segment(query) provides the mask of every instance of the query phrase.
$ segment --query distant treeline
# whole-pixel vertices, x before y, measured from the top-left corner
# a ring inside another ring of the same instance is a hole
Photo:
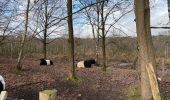
[[[118,60],[123,59],[130,60],[134,60],[137,55],[137,46],[136,37],[107,37],[106,40],[106,48],[107,58],[108,60],[113,59]],[[75,54],[77,59],[81,59],[85,58],[94,57],[95,55],[96,46],[95,45],[95,40],[94,42],[93,38],[75,38]],[[8,36],[9,37],[5,37],[5,41],[1,42],[0,45],[0,56],[8,57],[17,58],[18,56],[20,45],[21,39],[20,37]],[[48,39],[47,46],[47,53],[48,57],[67,56],[67,38],[59,37],[61,38],[52,39]],[[27,57],[40,57],[42,56],[43,48],[43,44],[41,40],[41,39],[29,37],[27,39],[25,47],[24,47],[26,54]],[[160,35],[156,36],[153,36],[153,39],[154,47],[156,51],[156,55],[159,56],[164,56],[165,48],[165,43],[169,42],[170,40],[170,36],[164,35]],[[102,51],[101,52],[102,49],[100,47],[99,55],[101,55]]]

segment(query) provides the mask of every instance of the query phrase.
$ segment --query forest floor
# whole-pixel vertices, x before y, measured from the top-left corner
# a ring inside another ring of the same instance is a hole
[[[118,65],[119,62],[114,62],[110,63],[106,72],[103,72],[100,67],[87,68],[83,69],[76,69],[77,76],[79,77],[79,82],[75,83],[67,80],[69,69],[68,63],[65,58],[61,59],[53,59],[54,65],[52,66],[40,66],[39,64],[39,60],[35,59],[25,59],[23,66],[23,71],[19,71],[15,70],[15,64],[16,60],[12,60],[5,58],[0,58],[0,75],[1,75],[5,78],[6,84],[6,89],[9,93],[8,96],[14,98],[18,98],[26,100],[38,100],[39,91],[45,90],[48,89],[55,89],[58,91],[57,94],[57,100],[136,100],[135,98],[137,97],[139,93],[135,91],[138,91],[137,87],[139,86],[139,76],[137,72],[138,71],[132,70],[129,66],[125,66],[123,67]],[[160,86],[161,95],[164,99],[165,100],[170,100],[170,79],[169,75],[165,75],[164,79],[160,82],[159,86]]]

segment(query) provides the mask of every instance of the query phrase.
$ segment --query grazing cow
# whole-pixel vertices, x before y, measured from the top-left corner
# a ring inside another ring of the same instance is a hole
[[[96,61],[93,59],[89,59],[87,60],[81,61],[77,63],[77,67],[80,68],[91,68],[93,64],[96,64]]]
[[[0,74],[0,94],[2,90],[3,92],[5,89],[5,83],[4,79]]]
[[[42,58],[41,60],[40,58],[40,65],[53,65],[53,62],[50,60],[46,60]]]

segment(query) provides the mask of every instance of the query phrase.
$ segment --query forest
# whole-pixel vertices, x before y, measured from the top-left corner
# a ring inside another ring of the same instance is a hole
[[[170,29],[169,25],[170,13],[170,0],[0,0],[0,100],[170,100],[170,40]]]

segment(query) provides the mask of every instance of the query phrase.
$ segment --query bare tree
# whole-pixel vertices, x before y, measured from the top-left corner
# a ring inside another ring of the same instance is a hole
[[[12,8],[11,6],[12,2],[11,1],[13,0],[3,0],[1,1],[0,2],[0,34],[1,32],[0,44],[3,44],[6,39],[7,41],[7,36],[8,38],[10,34],[11,36],[11,31],[10,33],[11,29],[11,26],[10,26],[13,21],[14,17],[13,17],[15,12],[15,8]],[[8,11],[9,7],[11,10],[12,11]]]
[[[23,55],[25,55],[23,53],[24,49],[25,41],[27,33],[28,26],[28,22],[29,10],[30,0],[27,0],[27,3],[25,15],[25,31],[22,37],[21,45],[20,46],[20,50],[17,62],[17,66],[16,66],[18,70],[21,70],[22,68],[22,64],[21,63],[23,59]]]
[[[123,14],[112,23],[114,24],[109,25],[107,29],[106,30],[107,20],[109,19],[108,17],[116,11],[120,10],[121,9],[127,9],[127,6],[128,8],[131,4],[131,2],[127,1],[119,0],[121,1],[117,1],[117,3],[115,3],[109,10],[108,8],[108,12],[104,12],[105,7],[107,7],[109,1],[105,2],[101,2],[100,4],[100,8],[99,12],[100,10],[101,22],[101,35],[100,35],[102,39],[102,50],[103,62],[102,60],[103,71],[106,71],[107,66],[106,63],[106,57],[107,59],[106,54],[106,36],[111,28],[123,17],[128,13],[132,11],[133,10],[128,11]],[[121,4],[125,6],[126,7],[121,7]],[[125,4],[127,5],[124,5]]]
[[[139,0],[137,1],[135,0],[135,10],[136,20],[137,32],[137,36],[139,48],[139,56],[141,71],[141,99],[144,100],[151,100],[152,98],[152,94],[150,85],[149,80],[149,78],[146,70],[146,66],[148,63],[152,63],[152,64],[155,68],[155,58],[154,53],[152,40],[150,26],[150,15],[149,0]]]
[[[43,52],[44,58],[47,59],[47,45],[55,40],[51,38],[52,36],[54,39],[54,34],[55,35],[62,33],[57,30],[59,29],[65,25],[65,22],[62,22],[58,23],[54,26],[50,26],[50,25],[55,23],[63,17],[65,9],[63,9],[63,5],[62,0],[40,0],[36,2],[35,15],[36,15],[34,19],[37,24],[38,28],[35,30],[39,30],[40,31],[36,31],[36,35],[38,35],[43,44],[43,50],[42,48]],[[49,38],[51,39],[48,39]]]
[[[100,0],[96,0],[96,6],[89,7],[88,9],[83,9],[86,10],[82,13],[86,16],[87,21],[89,21],[89,23],[91,26],[92,30],[93,38],[95,42],[96,48],[95,47],[96,60],[98,63],[99,55],[99,36],[100,32],[99,34],[100,26],[100,20],[99,9],[100,11],[99,6],[101,1]],[[78,1],[82,4],[80,5],[86,6],[90,4],[88,3],[92,3],[90,1],[86,0],[82,1],[84,0],[80,0]],[[97,14],[94,14],[95,13]]]
[[[46,44],[47,30],[48,26],[48,0],[43,1],[45,2],[45,22],[44,27],[45,25],[44,30],[44,34],[43,47],[44,45],[43,49],[44,53],[43,51],[44,55],[44,59],[47,59],[47,55]]]
[[[98,59],[99,44],[101,39],[102,53],[102,58],[103,58],[102,62],[103,70],[106,71],[106,41],[106,37],[110,30],[110,29],[114,28],[114,25],[124,16],[128,13],[132,11],[133,10],[128,11],[123,14],[118,18],[111,18],[112,15],[114,15],[114,12],[121,10],[127,9],[131,4],[131,2],[122,0],[115,2],[114,2],[107,0],[101,1],[103,0],[96,0],[96,5],[92,7],[88,8],[90,9],[85,9],[84,15],[85,14],[87,16],[87,20],[88,20],[92,28],[93,37],[95,41],[96,45],[96,57],[97,61]],[[93,3],[93,1],[85,0],[84,1],[80,0],[80,3],[84,6],[88,5],[85,3]],[[111,19],[113,20],[114,20],[111,25],[110,21]],[[121,6],[125,4],[125,7],[123,7]]]
[[[105,42],[106,37],[105,32],[105,23],[104,14],[104,10],[105,2],[102,2],[100,6],[101,6],[101,14],[100,12],[101,16],[101,23],[102,37],[102,50],[103,62],[102,60],[103,71],[106,71],[106,49],[105,44],[106,40]]]
[[[169,19],[170,21],[170,0],[167,0],[168,8]]]
[[[68,32],[69,36],[68,43],[68,47],[69,59],[70,73],[69,78],[71,79],[75,79],[76,76],[75,73],[74,58],[74,40],[73,27],[72,12],[72,0],[67,0],[67,7],[68,21]]]
[[[97,36],[96,45],[96,58],[97,62],[99,58],[99,37],[100,31],[99,33],[100,27],[100,17],[99,13],[100,9],[99,8],[99,4],[97,4],[97,11],[96,9],[97,17],[97,34],[96,38]],[[98,2],[101,0],[96,0]]]

